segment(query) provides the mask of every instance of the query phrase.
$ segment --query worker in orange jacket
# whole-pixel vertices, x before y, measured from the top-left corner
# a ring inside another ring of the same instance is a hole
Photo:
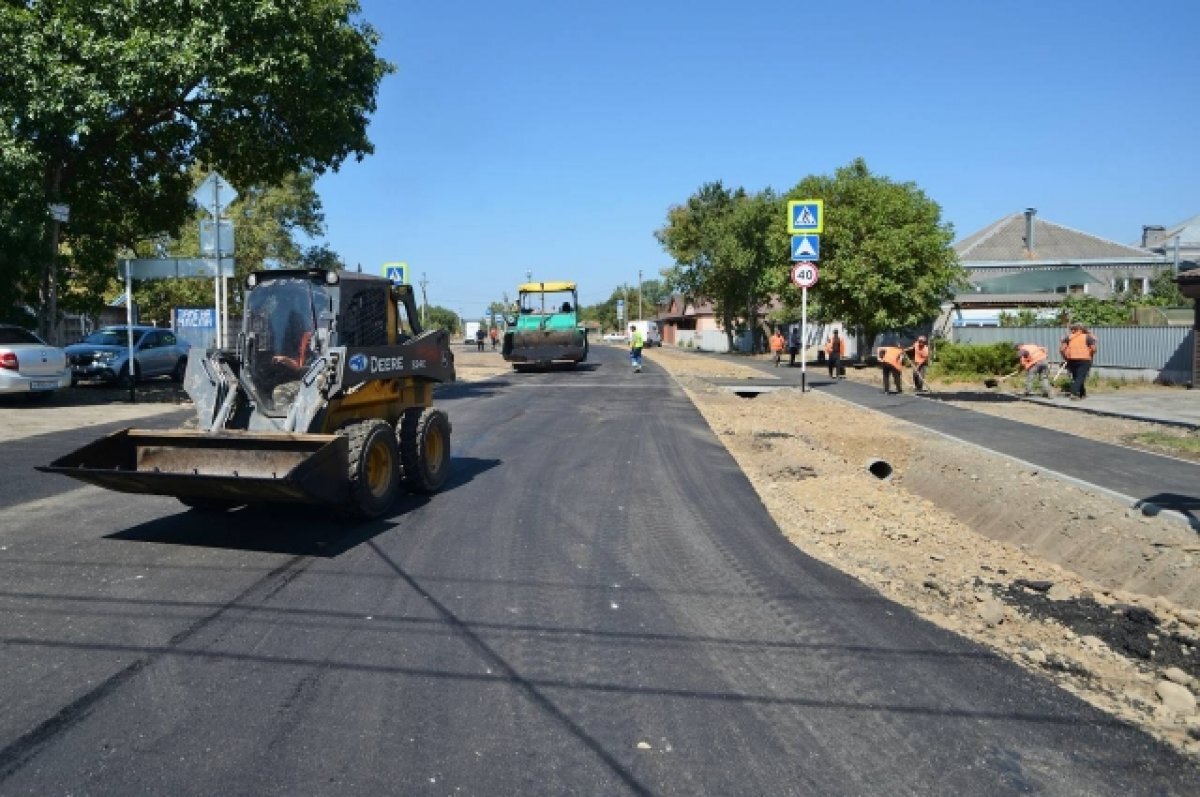
[[[769,340],[769,345],[774,365],[776,368],[780,365],[782,354],[786,346],[786,341],[781,331],[777,328],[772,334]]]
[[[1041,395],[1047,399],[1050,395],[1050,382],[1048,370],[1048,354],[1045,348],[1037,345],[1028,344],[1016,344],[1015,349],[1019,358],[1020,367],[1025,370],[1026,376],[1024,393],[1025,397],[1031,395],[1034,381],[1039,377],[1041,382]]]
[[[883,391],[886,395],[889,391],[888,387],[890,379],[894,380],[897,394],[903,393],[902,382],[904,349],[896,346],[886,346],[878,349],[877,357],[883,373]]]
[[[1061,340],[1060,351],[1066,363],[1066,367],[1073,377],[1069,397],[1074,400],[1086,398],[1086,383],[1097,349],[1097,339],[1079,322],[1070,324],[1068,336]]]
[[[913,345],[904,350],[910,358],[914,366],[913,377],[915,390],[921,392],[926,390],[925,374],[930,358],[930,348],[926,336],[922,335],[916,339]]]
[[[824,346],[824,350],[830,378],[844,378],[844,373],[841,372],[840,365],[841,360],[845,353],[845,343],[836,329],[827,340]]]

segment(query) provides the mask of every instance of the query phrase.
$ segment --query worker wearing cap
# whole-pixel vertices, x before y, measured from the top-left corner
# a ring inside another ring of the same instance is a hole
[[[878,349],[877,357],[883,374],[883,393],[889,393],[889,379],[894,380],[897,394],[903,393],[902,386],[902,374],[904,350],[896,346],[886,346]]]
[[[1050,397],[1050,386],[1048,356],[1046,349],[1035,344],[1028,343],[1015,345],[1021,368],[1025,369],[1026,377],[1024,395],[1027,396],[1031,395],[1035,379],[1040,377],[1041,387],[1041,395],[1045,398]]]
[[[1073,322],[1069,328],[1069,334],[1060,342],[1060,351],[1066,363],[1066,367],[1073,377],[1069,397],[1074,400],[1086,398],[1086,383],[1097,348],[1096,338],[1079,322]]]
[[[916,391],[921,392],[926,390],[925,374],[930,357],[930,350],[926,336],[920,335],[912,346],[905,349],[913,364],[914,368],[913,373],[914,387]]]

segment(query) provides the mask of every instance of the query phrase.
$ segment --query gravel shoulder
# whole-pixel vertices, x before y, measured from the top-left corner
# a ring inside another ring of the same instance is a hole
[[[850,574],[935,623],[977,641],[1111,713],[1200,759],[1200,723],[1195,694],[1200,674],[1200,577],[1196,572],[1200,537],[1178,522],[1131,511],[1108,496],[1068,484],[1005,457],[963,446],[906,424],[879,425],[877,415],[819,392],[773,391],[749,400],[712,386],[709,378],[762,378],[762,372],[722,359],[665,347],[654,351],[651,360],[671,372],[747,475],[783,533],[804,552]],[[1098,417],[1023,402],[966,407],[1106,442],[1129,444],[1131,436],[1158,425]],[[892,465],[892,476],[882,481],[867,469],[878,458]],[[872,369],[850,377],[874,382],[878,374]]]

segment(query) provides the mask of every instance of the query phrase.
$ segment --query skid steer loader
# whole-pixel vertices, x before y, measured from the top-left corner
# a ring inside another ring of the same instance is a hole
[[[267,502],[307,502],[335,506],[354,518],[375,518],[389,510],[401,487],[426,494],[442,487],[449,473],[451,427],[446,414],[432,407],[434,384],[456,379],[447,332],[421,330],[411,287],[370,275],[328,270],[274,270],[251,273],[246,279],[243,328],[234,350],[190,353],[183,384],[198,414],[198,430],[159,431],[128,429],[106,436],[39,469],[120,491],[174,496],[189,507],[214,511]]]

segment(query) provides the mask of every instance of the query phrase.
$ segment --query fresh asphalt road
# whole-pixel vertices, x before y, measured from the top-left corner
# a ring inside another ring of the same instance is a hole
[[[574,372],[511,375],[447,388],[438,400],[454,422],[454,477],[445,492],[427,498],[405,497],[383,521],[350,528],[308,508],[245,510],[218,517],[187,511],[170,499],[116,494],[28,470],[96,436],[69,432],[4,444],[0,491],[0,794],[714,794],[1200,794],[1198,769],[1165,747],[975,645],[937,628],[797,550],[784,540],[743,475],[672,380],[652,364],[632,375],[619,348],[597,347],[588,366]]]

